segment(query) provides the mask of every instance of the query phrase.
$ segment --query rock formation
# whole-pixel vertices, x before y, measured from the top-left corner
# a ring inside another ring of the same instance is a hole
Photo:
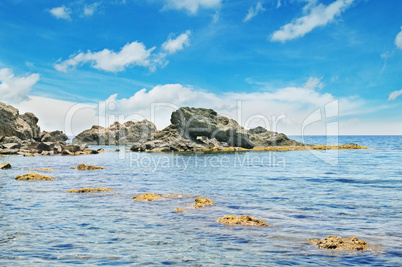
[[[98,166],[91,165],[87,165],[83,163],[82,163],[77,166],[77,170],[83,171],[88,170],[93,170],[106,169],[106,168]]]
[[[155,125],[151,122],[147,120],[143,120],[138,122],[129,121],[122,124],[116,122],[111,125],[107,128],[100,126],[95,125],[90,129],[84,131],[77,135],[73,140],[73,144],[103,145],[127,145],[136,143],[144,141],[148,139],[150,135],[156,131]]]
[[[160,194],[146,193],[138,196],[134,196],[133,199],[133,201],[153,201],[157,199],[162,197],[162,195]]]
[[[7,163],[0,163],[0,170],[9,169],[13,168],[12,167],[11,164]]]
[[[17,137],[22,140],[26,140],[37,139],[39,136],[40,128],[37,124],[39,119],[32,113],[26,113],[20,116],[18,109],[0,102],[0,136],[9,137]]]
[[[138,142],[131,147],[132,151],[170,152],[171,151],[183,152],[190,151],[204,151],[208,150],[213,151],[238,151],[229,148],[236,147],[246,149],[251,149],[255,147],[272,146],[299,146],[304,145],[289,138],[285,135],[269,131],[261,127],[258,127],[247,131],[234,120],[219,115],[211,109],[182,107],[171,114],[171,125],[160,131],[156,131],[144,142]]]
[[[72,190],[66,191],[69,193],[85,193],[102,192],[111,192],[115,191],[109,188],[103,187],[88,188],[86,187],[84,188]]]
[[[201,208],[206,206],[207,205],[214,205],[216,204],[209,199],[207,198],[204,199],[200,197],[197,197],[194,204],[195,208]]]

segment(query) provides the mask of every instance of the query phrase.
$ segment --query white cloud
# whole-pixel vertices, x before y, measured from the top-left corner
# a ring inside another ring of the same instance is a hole
[[[189,12],[193,14],[197,13],[198,9],[203,8],[207,9],[216,8],[220,7],[222,0],[164,0],[165,4],[164,8],[167,9],[187,10]]]
[[[122,71],[127,67],[137,65],[146,67],[150,66],[150,61],[149,59],[152,52],[155,48],[147,49],[143,43],[135,42],[127,44],[117,53],[113,51],[106,49],[99,52],[93,52],[89,51],[85,53],[82,52],[74,56],[67,60],[63,61],[58,64],[54,66],[56,70],[65,72],[70,69],[82,64],[91,63],[92,67],[102,70],[107,71],[113,72]]]
[[[111,72],[117,72],[122,71],[131,66],[140,66],[149,68],[151,71],[155,71],[158,65],[164,67],[168,62],[166,59],[167,53],[171,55],[189,46],[189,41],[191,33],[188,29],[186,32],[181,34],[175,39],[170,38],[162,44],[161,49],[162,51],[158,53],[153,53],[156,47],[146,49],[145,45],[136,41],[125,45],[119,52],[115,52],[108,49],[105,49],[99,52],[93,52],[89,51],[85,53],[81,52],[75,55],[71,55],[69,59],[60,62],[54,65],[55,69],[59,71],[65,72],[78,66],[89,62],[93,68]]]
[[[402,95],[402,89],[400,90],[399,90],[392,92],[389,96],[388,101],[393,101],[397,99],[398,97]]]
[[[97,9],[99,5],[99,3],[95,3],[97,2],[94,3],[89,5],[85,5],[84,8],[84,10],[83,15],[86,16],[92,16],[95,12]]]
[[[304,36],[315,28],[320,26],[324,26],[333,21],[334,18],[339,15],[344,11],[352,4],[354,0],[337,0],[331,4],[327,6],[320,4],[316,6],[311,7],[311,1],[307,4],[309,12],[308,14],[302,17],[296,19],[290,23],[283,26],[277,31],[273,33],[271,37],[271,41],[279,41],[283,42]]]
[[[243,20],[243,22],[246,22],[250,20],[254,17],[258,15],[261,12],[265,11],[265,8],[263,7],[261,2],[259,2],[256,4],[257,5],[250,8],[247,15],[246,16]]]
[[[395,41],[395,45],[400,49],[402,49],[402,28],[401,26],[401,30],[397,35]]]
[[[162,45],[162,49],[166,50],[169,54],[173,54],[176,53],[176,52],[184,49],[184,46],[189,46],[189,41],[191,33],[188,29],[186,32],[179,35],[178,37],[174,39],[170,38],[165,42]]]
[[[33,74],[23,77],[15,77],[11,69],[5,68],[0,69],[0,101],[7,103],[12,103],[10,104],[18,103],[27,99],[28,97],[27,95],[34,85],[38,82],[40,78],[40,74]]]
[[[58,19],[62,19],[71,20],[70,14],[72,13],[71,9],[64,6],[60,6],[62,7],[57,7],[49,10],[50,13]]]
[[[277,0],[277,3],[276,8],[280,8],[282,4],[281,5],[281,0]]]

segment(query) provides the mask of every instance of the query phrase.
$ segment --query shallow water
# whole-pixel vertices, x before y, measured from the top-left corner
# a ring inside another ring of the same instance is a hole
[[[54,156],[29,158],[18,156],[0,158],[0,162],[10,162],[14,169],[0,171],[0,265],[70,265],[75,264],[98,265],[168,265],[213,266],[230,265],[242,266],[275,265],[348,265],[397,266],[401,263],[402,249],[402,193],[402,137],[349,136],[340,138],[340,143],[357,143],[372,148],[368,150],[322,151],[318,154],[310,151],[225,153],[221,154],[190,154],[184,155],[117,152],[111,146],[104,154],[69,157]],[[331,234],[344,237],[355,236],[372,244],[373,250],[358,252],[342,252],[321,250],[306,242],[309,238],[323,238]],[[226,214],[249,215],[266,221],[271,226],[260,228],[224,226],[214,222]],[[15,181],[14,176],[29,172],[20,169],[52,167],[54,172],[40,172],[57,178],[57,181]],[[182,198],[151,202],[132,202],[132,196],[145,192],[185,194]],[[73,194],[65,192],[70,189],[101,186],[112,188],[115,193]],[[217,205],[195,210],[190,206],[196,196],[209,197]],[[106,167],[108,170],[80,171],[69,169],[83,163]],[[326,144],[325,137],[308,137],[308,143]],[[186,209],[187,213],[179,214],[172,211],[178,207]]]

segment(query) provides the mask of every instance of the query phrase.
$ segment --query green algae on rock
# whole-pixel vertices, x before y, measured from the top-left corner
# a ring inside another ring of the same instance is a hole
[[[44,180],[48,181],[53,180],[58,180],[54,177],[50,177],[45,175],[41,175],[37,173],[27,173],[29,174],[20,175],[15,177],[16,180]]]
[[[81,193],[98,192],[111,192],[115,191],[109,188],[104,187],[88,188],[87,187],[79,189],[71,190],[66,191],[69,193]]]
[[[77,166],[77,170],[83,171],[86,170],[92,170],[105,169],[107,168],[90,165],[87,165],[82,163]]]
[[[310,240],[307,242],[314,244],[315,244],[320,248],[327,249],[348,250],[366,250],[368,245],[366,241],[360,240],[356,237],[343,238],[338,236],[331,235],[324,239],[318,239]]]
[[[160,194],[146,193],[138,196],[134,196],[133,199],[133,201],[153,201],[163,196]]]
[[[269,226],[267,223],[262,220],[257,219],[250,216],[242,216],[238,217],[235,215],[226,215],[222,218],[220,218],[216,221],[219,223],[227,225],[240,225],[253,226],[257,226],[262,227]]]
[[[204,199],[200,197],[197,197],[195,200],[195,208],[201,208],[207,205],[214,205],[216,204],[209,199],[207,198]]]

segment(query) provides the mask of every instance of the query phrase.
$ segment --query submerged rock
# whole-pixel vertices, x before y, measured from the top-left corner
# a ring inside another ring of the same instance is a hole
[[[12,167],[10,163],[0,163],[0,169],[11,169]]]
[[[73,190],[69,190],[66,192],[71,193],[80,193],[97,192],[111,192],[115,191],[109,188],[104,187],[88,188],[84,187],[86,188],[77,189]]]
[[[105,169],[107,168],[91,165],[87,165],[83,163],[82,163],[77,166],[77,170],[83,171],[86,170],[92,170]]]
[[[180,213],[178,212],[182,213],[187,211],[186,210],[178,208],[177,207],[174,211]]]
[[[133,201],[153,201],[163,196],[160,194],[146,193],[138,196],[134,196],[133,199]]]
[[[15,177],[16,180],[47,180],[45,181],[53,180],[57,180],[56,178],[47,176],[45,175],[41,175],[37,173],[30,173],[26,174],[18,176]]]
[[[368,245],[366,241],[360,240],[356,237],[342,238],[338,236],[331,235],[327,237],[327,238],[319,240],[320,239],[310,240],[309,239],[309,243],[311,243],[315,244],[320,248],[327,249],[348,250],[366,250]]]
[[[204,199],[200,197],[197,197],[195,200],[195,208],[201,208],[207,205],[214,205],[216,204],[209,199],[207,198]]]
[[[257,226],[262,227],[269,226],[267,223],[262,220],[257,219],[250,216],[242,216],[238,217],[234,215],[225,215],[224,217],[217,220],[217,222],[222,224],[229,225],[240,225],[253,226]]]

